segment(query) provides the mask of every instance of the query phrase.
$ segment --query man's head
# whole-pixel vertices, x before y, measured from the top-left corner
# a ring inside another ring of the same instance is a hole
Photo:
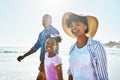
[[[42,23],[45,29],[48,29],[50,26],[52,22],[52,17],[48,14],[47,14],[43,16]]]

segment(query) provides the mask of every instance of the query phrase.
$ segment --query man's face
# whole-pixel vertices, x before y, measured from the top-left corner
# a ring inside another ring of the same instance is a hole
[[[51,24],[52,21],[50,17],[46,16],[48,17],[44,17],[42,23],[45,29],[48,29]]]

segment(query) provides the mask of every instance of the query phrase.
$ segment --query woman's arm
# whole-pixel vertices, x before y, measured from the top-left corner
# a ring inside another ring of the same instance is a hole
[[[108,80],[108,76],[107,67],[107,59],[105,50],[101,43],[99,42],[96,48],[95,52],[97,56],[97,67],[96,67],[98,71],[99,79],[102,80]]]

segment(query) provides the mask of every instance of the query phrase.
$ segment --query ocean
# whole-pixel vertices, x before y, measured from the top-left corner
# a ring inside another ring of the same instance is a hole
[[[25,59],[20,62],[17,61],[17,57],[20,55],[22,55],[30,49],[29,47],[0,47],[0,80],[36,80],[36,79],[38,72],[38,67],[40,62],[39,59],[39,50],[35,53],[25,58]],[[109,79],[112,80],[119,80],[120,78],[119,73],[120,75],[120,49],[114,48],[104,48],[106,49],[108,65],[108,69]],[[67,76],[68,62],[69,54],[68,56],[69,49],[60,49],[60,56],[62,60],[63,64],[63,74],[64,80],[67,80]]]

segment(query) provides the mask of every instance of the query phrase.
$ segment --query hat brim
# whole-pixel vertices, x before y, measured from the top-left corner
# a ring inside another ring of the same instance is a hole
[[[92,38],[94,37],[97,31],[98,27],[98,21],[96,17],[92,16],[84,16],[87,18],[88,24],[88,33],[86,33],[86,36]],[[65,33],[71,37],[74,38],[76,37],[71,33],[70,27],[69,29],[68,26],[66,23],[66,19],[68,19],[70,15],[73,15],[75,13],[67,12],[63,15],[62,20],[62,26]],[[77,15],[76,13],[75,15]],[[78,16],[80,16],[79,14]]]

